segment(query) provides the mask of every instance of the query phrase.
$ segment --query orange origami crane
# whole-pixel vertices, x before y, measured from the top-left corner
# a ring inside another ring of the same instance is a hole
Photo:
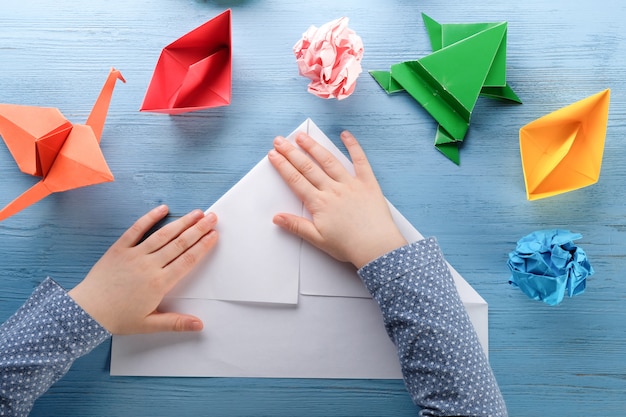
[[[229,9],[178,39],[164,48],[159,58],[140,110],[145,111],[172,114],[177,114],[230,104],[232,78],[231,49],[231,11]]]
[[[601,167],[607,126],[610,95],[611,90],[607,89],[596,94],[544,116],[520,128],[520,149],[527,196],[530,201],[574,190],[596,183],[599,178]]]
[[[57,108],[42,107],[8,104],[0,104],[0,134],[21,171],[31,175],[43,178],[0,211],[0,222],[53,193],[105,182],[113,181],[113,176],[108,167],[99,145],[113,90],[117,79],[126,82],[119,71],[112,68],[85,124],[73,124],[66,119]]]

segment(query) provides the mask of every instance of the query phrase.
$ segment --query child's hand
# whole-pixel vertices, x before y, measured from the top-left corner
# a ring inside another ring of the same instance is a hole
[[[269,160],[296,195],[303,201],[305,206],[312,216],[312,221],[292,214],[281,213],[274,216],[274,223],[302,238],[339,260],[350,262],[359,268],[378,257],[407,243],[392,219],[389,208],[367,159],[362,149],[353,135],[346,131],[341,136],[353,162],[356,176],[352,176],[332,154],[306,134],[300,133],[296,138],[296,142],[309,156],[281,137],[277,137],[274,142],[274,149],[269,152]]]
[[[195,210],[175,221],[164,226],[140,243],[146,232],[168,214],[168,208],[163,205],[152,210],[142,217],[114,243],[94,266],[82,282],[69,292],[70,296],[88,313],[112,334],[128,334],[167,331],[197,331],[202,329],[203,323],[194,316],[176,313],[159,313],[157,308],[166,293],[176,285],[214,246],[217,240],[217,233],[214,229],[218,218],[211,212],[205,216],[201,210]]]

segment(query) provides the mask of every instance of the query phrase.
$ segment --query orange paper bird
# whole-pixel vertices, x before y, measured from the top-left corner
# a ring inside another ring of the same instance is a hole
[[[599,178],[602,161],[607,125],[610,96],[610,90],[607,89],[542,117],[520,128],[520,150],[528,200],[539,199],[574,190],[596,183]]]
[[[113,90],[117,79],[126,82],[118,70],[112,68],[85,124],[73,124],[66,119],[57,108],[42,107],[8,104],[0,104],[0,134],[21,171],[28,174],[43,177],[40,181],[10,203],[0,211],[0,222],[52,193],[105,182],[113,181],[113,176],[107,165],[99,145]]]
[[[231,11],[229,9],[181,37],[164,48],[159,58],[140,110],[145,111],[172,114],[177,114],[230,104],[232,77],[231,50]]]

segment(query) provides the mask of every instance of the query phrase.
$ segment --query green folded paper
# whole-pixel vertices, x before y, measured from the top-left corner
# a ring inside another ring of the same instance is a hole
[[[388,94],[403,91],[407,92],[424,107],[439,124],[435,140],[435,147],[456,164],[460,164],[459,148],[467,132],[472,112],[479,96],[520,103],[520,99],[506,82],[506,44],[507,22],[491,23],[441,24],[422,13],[423,18],[434,52],[418,60],[407,61],[392,65],[390,71],[368,71]]]

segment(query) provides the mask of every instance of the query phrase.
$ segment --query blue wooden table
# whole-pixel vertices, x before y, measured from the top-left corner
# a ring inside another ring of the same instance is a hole
[[[472,2],[391,0],[302,1],[292,0],[149,0],[89,2],[31,0],[5,1],[0,9],[0,102],[58,107],[72,122],[84,123],[110,67],[119,68],[128,82],[116,86],[102,140],[102,148],[116,181],[53,195],[0,223],[0,320],[6,320],[48,274],[68,289],[78,283],[103,252],[136,218],[160,202],[169,204],[173,219],[196,207],[206,208],[239,180],[267,151],[275,134],[288,134],[309,116],[337,143],[340,130],[349,129],[361,140],[388,199],[425,235],[436,235],[450,262],[490,304],[490,360],[512,416],[622,416],[626,411],[626,206],[626,121],[626,3],[609,0],[495,1]],[[436,126],[430,116],[405,94],[388,97],[365,71],[360,78],[354,95],[342,101],[322,100],[306,92],[307,80],[299,76],[291,48],[307,28],[345,15],[365,43],[364,70],[385,69],[395,62],[418,58],[431,51],[419,13],[424,12],[441,22],[508,21],[508,80],[525,104],[518,106],[479,99],[462,152],[460,167],[450,163],[432,145]],[[33,416],[249,416],[408,416],[417,414],[401,381],[109,377],[109,341],[74,364],[70,372],[36,403]],[[532,203],[526,199],[519,152],[518,129],[533,119],[607,88],[613,89],[602,173],[597,185]],[[233,13],[233,92],[232,105],[174,117],[138,112],[161,47],[229,7]],[[533,230],[562,227],[583,234],[580,242],[596,271],[585,293],[553,307],[531,300],[508,284],[507,255],[518,239]],[[20,172],[3,144],[0,148],[0,205],[7,204],[36,180]]]

